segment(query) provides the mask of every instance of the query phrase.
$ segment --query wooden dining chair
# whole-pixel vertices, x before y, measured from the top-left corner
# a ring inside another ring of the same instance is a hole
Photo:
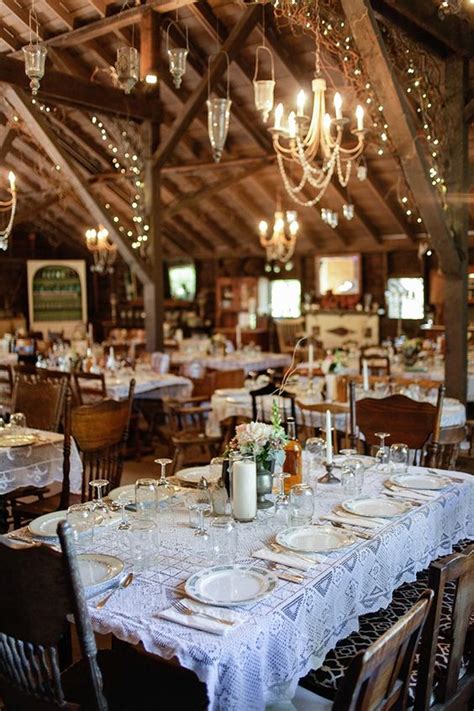
[[[334,695],[328,698],[333,698],[332,711],[363,711],[367,710],[388,711],[396,710],[404,711],[407,707],[410,678],[418,643],[433,597],[432,590],[426,590],[412,607],[371,644],[354,656],[345,670]],[[311,691],[320,698],[321,689],[314,684],[313,672],[299,681],[301,686]]]
[[[390,376],[390,359],[387,352],[384,348],[376,346],[369,346],[360,350],[361,352],[359,363],[360,373],[362,373],[363,365],[363,360],[367,361],[368,369],[370,375],[379,376],[383,375]]]
[[[21,412],[25,414],[27,426],[36,429],[58,432],[60,428],[66,394],[69,386],[67,377],[49,377],[47,373],[39,375],[35,373],[25,374],[19,372],[16,376],[13,390],[12,403],[12,412]]]
[[[443,405],[445,389],[443,385],[439,386],[436,406],[426,402],[416,401],[403,395],[396,394],[383,398],[364,398],[356,401],[356,395],[355,382],[350,382],[350,431],[351,447],[356,447],[359,441],[359,434],[363,435],[362,445],[370,452],[370,447],[380,443],[375,433],[384,431],[390,434],[391,443],[402,442],[415,452],[416,461],[420,461],[425,447],[430,439],[434,442],[439,441],[442,406]]]
[[[79,405],[92,404],[107,398],[107,391],[105,381],[105,377],[103,373],[97,373],[73,372],[73,383],[74,391],[77,397],[77,401]]]
[[[440,428],[438,439],[427,444],[423,462],[425,466],[433,468],[449,470],[456,470],[457,466],[457,462],[461,449],[461,444],[465,441],[467,434],[467,429],[465,425],[459,425]]]
[[[7,408],[11,408],[11,404],[13,389],[13,372],[11,366],[7,364],[0,364],[0,405]]]
[[[250,391],[252,403],[252,419],[267,423],[271,423],[273,401],[278,400],[282,422],[286,423],[289,416],[293,417],[296,424],[296,418],[295,395],[287,391],[276,388],[274,384],[271,382],[255,390]]]
[[[27,545],[15,543],[5,537],[0,537],[0,567],[2,571],[2,584],[0,588],[0,695],[5,711],[128,711],[149,711],[156,708],[156,688],[167,698],[172,698],[176,708],[195,708],[203,711],[208,706],[205,686],[189,671],[160,663],[158,659],[141,653],[123,643],[109,650],[98,651],[92,626],[70,526],[62,521],[57,528],[62,553],[46,545],[38,544]],[[75,622],[80,658],[71,665],[68,638],[71,616]]]
[[[296,403],[296,407],[300,414],[299,437],[300,441],[305,441],[310,438],[321,435],[321,431],[325,430],[326,422],[325,418],[327,409],[331,412],[333,427],[333,449],[336,454],[342,447],[348,447],[349,437],[349,407],[348,403],[327,402],[315,403],[306,403],[299,400]],[[336,417],[342,417],[345,421],[345,425],[343,429],[335,427]]]

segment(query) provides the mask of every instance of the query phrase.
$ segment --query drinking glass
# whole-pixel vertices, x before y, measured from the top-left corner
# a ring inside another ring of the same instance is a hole
[[[94,527],[97,521],[97,516],[92,503],[85,503],[72,505],[67,509],[66,518],[71,527],[74,541],[79,545],[86,546],[92,544]]]
[[[161,468],[160,477],[156,483],[158,490],[157,494],[159,498],[166,498],[170,497],[174,495],[175,491],[174,487],[167,481],[166,476],[166,466],[172,463],[172,460],[167,458],[160,458],[155,460],[154,459],[155,463],[160,464]]]
[[[306,484],[298,484],[291,487],[289,497],[289,512],[290,522],[292,526],[307,525],[311,523],[314,512],[314,492],[312,487]]]
[[[407,445],[403,443],[393,443],[390,448],[390,461],[393,466],[393,469],[398,472],[403,473],[407,472],[408,468],[409,460],[409,449]]]
[[[15,412],[10,415],[10,421],[9,423],[11,428],[16,430],[18,433],[26,428],[26,415],[20,412]]]
[[[152,564],[156,555],[158,542],[157,537],[157,527],[155,521],[150,518],[139,517],[132,522],[128,533],[129,538],[130,550],[134,566],[138,568],[145,568]]]
[[[211,541],[211,547],[213,560],[213,564],[220,565],[231,564],[235,562],[237,555],[237,525],[230,516],[211,519],[209,530]]]
[[[103,500],[103,489],[111,483],[105,479],[96,479],[89,482],[89,485],[93,491],[94,495],[92,502],[94,510],[102,516],[104,520],[109,519],[110,515],[109,508]]]
[[[376,432],[375,436],[380,439],[380,444],[378,449],[376,452],[375,457],[377,461],[377,464],[387,464],[389,461],[389,447],[385,445],[385,439],[391,436],[390,434],[385,432]]]
[[[147,518],[151,518],[155,516],[157,511],[158,498],[157,489],[157,483],[155,479],[149,478],[142,478],[135,481],[135,496],[136,510],[138,515]]]
[[[314,437],[307,439],[304,451],[308,453],[309,463],[309,475],[313,485],[317,480],[317,474],[320,474],[326,457],[326,441],[320,437]]]
[[[365,469],[361,461],[357,459],[348,457],[344,462],[340,479],[344,494],[351,496],[360,494],[363,488]]]

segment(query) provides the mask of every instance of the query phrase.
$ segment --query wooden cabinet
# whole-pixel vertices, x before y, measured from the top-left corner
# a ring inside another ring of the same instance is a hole
[[[239,312],[249,312],[256,313],[257,306],[258,284],[258,279],[255,277],[219,277],[216,282],[216,327],[233,328],[237,325]]]

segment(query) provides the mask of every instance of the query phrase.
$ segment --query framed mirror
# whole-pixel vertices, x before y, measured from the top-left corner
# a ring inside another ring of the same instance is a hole
[[[361,258],[360,254],[353,254],[343,255],[339,254],[316,257],[316,292],[319,297],[329,294],[340,297],[348,296],[353,297],[360,296],[362,291],[361,266]]]

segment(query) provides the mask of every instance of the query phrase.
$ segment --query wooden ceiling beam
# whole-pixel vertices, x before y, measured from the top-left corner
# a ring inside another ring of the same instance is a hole
[[[149,9],[141,16],[140,27],[140,77],[143,82],[148,75],[157,75],[160,57],[160,53],[162,16],[153,10]]]
[[[383,13],[384,5],[393,10],[400,16],[402,27],[406,24],[402,20],[408,20],[416,26],[435,38],[439,42],[447,47],[456,54],[460,54],[466,57],[472,57],[474,53],[474,31],[469,23],[454,15],[447,15],[441,19],[437,5],[430,0],[393,0],[384,0],[376,6]]]
[[[237,167],[252,166],[260,159],[253,157],[239,158],[225,160],[218,163],[212,162],[197,162],[174,165],[167,165],[162,168],[162,174],[171,174],[175,175],[182,174],[199,175],[203,172],[220,172],[223,170]],[[267,157],[267,163],[272,163],[275,159],[274,154]]]
[[[391,199],[388,194],[384,192],[378,180],[374,178],[373,174],[369,169],[366,181],[366,183],[373,193],[390,213],[391,217],[397,225],[400,232],[406,234],[412,242],[417,242],[416,232],[406,219],[401,208]]]
[[[90,82],[55,71],[48,71],[41,81],[39,97],[44,100],[56,101],[61,103],[94,111],[100,111],[104,113],[123,116],[135,120],[158,120],[159,108],[139,97],[133,96],[127,97],[121,90]],[[29,90],[29,80],[25,74],[23,62],[2,55],[0,59],[0,81],[20,89]]]
[[[429,178],[429,165],[417,138],[417,134],[406,98],[391,67],[379,28],[372,9],[368,0],[341,0],[355,43],[359,50],[365,67],[370,76],[379,100],[384,107],[384,111],[390,126],[390,135],[398,154],[407,181],[414,196],[422,218],[440,259],[443,271],[447,274],[457,275],[461,267],[461,262],[454,243],[438,193],[434,190]]]
[[[232,30],[222,48],[222,52],[217,55],[209,71],[209,83],[212,89],[223,75],[227,68],[226,57],[224,51],[231,63],[244,44],[257,22],[260,8],[257,4],[246,8]],[[153,157],[154,166],[162,167],[170,157],[179,141],[201,109],[208,93],[208,78],[205,74],[201,79],[198,85],[187,102],[182,113],[176,119],[168,139],[159,146]]]
[[[3,141],[0,147],[0,163],[3,162],[10,151],[14,142],[18,135],[18,131],[12,128],[9,128],[6,133],[4,137]]]
[[[3,23],[0,23],[0,40],[3,40],[7,46],[11,49],[16,52],[21,51],[22,47],[24,44],[14,30],[9,27]]]
[[[14,16],[21,24],[24,30],[29,32],[30,28],[30,17],[28,9],[23,7],[15,0],[3,0],[3,5],[7,7]],[[45,37],[45,31],[42,25],[40,24],[36,27],[35,23],[35,30],[38,38],[41,42]]]
[[[28,129],[45,151],[52,161],[59,165],[65,178],[90,214],[91,218],[99,224],[103,224],[108,230],[112,240],[116,243],[121,254],[144,284],[150,283],[150,273],[148,265],[140,259],[128,240],[123,238],[108,214],[99,203],[91,191],[89,186],[72,163],[64,150],[58,146],[55,135],[44,116],[32,106],[26,97],[12,88],[8,88],[6,94],[9,101],[22,118]]]

